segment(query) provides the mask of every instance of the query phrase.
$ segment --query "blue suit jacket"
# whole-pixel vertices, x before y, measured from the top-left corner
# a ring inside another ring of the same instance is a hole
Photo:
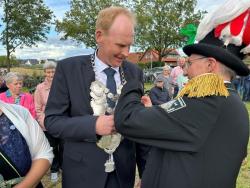
[[[103,188],[105,185],[107,174],[104,170],[104,164],[108,158],[108,155],[102,150],[96,146],[96,142],[98,139],[95,130],[95,126],[97,117],[93,116],[93,112],[90,103],[90,87],[91,83],[95,78],[94,72],[90,60],[90,56],[78,56],[66,59],[59,62],[56,70],[49,96],[46,108],[45,126],[49,133],[56,137],[58,137],[65,140],[63,166],[63,187],[70,188],[74,187],[75,188],[80,187]],[[136,159],[135,151],[136,149],[134,142],[124,139],[114,154],[114,156],[118,178],[122,188],[132,188],[134,184]],[[125,79],[135,79],[142,82],[143,75],[141,70],[134,64],[124,61],[122,66],[125,74]]]

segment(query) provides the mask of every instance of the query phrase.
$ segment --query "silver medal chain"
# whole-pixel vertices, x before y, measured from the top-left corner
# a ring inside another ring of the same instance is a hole
[[[109,156],[108,161],[107,159],[104,165],[105,167],[105,172],[109,173],[115,170],[115,164],[113,156],[113,152],[115,151],[118,146],[114,147],[116,148],[110,149],[104,148],[104,151],[109,154]],[[121,84],[122,86],[126,84],[126,81],[124,73],[122,66],[120,68]],[[117,101],[120,94],[116,94],[114,97],[112,93],[108,93],[107,96],[108,97],[112,100],[116,102]],[[95,56],[96,52],[93,54],[91,54],[91,62],[94,72],[96,72],[95,65]],[[107,108],[107,112],[111,112],[115,109],[110,110],[112,109]],[[117,136],[121,138],[118,133]],[[111,96],[108,94],[112,94]],[[119,142],[120,144],[120,141]]]

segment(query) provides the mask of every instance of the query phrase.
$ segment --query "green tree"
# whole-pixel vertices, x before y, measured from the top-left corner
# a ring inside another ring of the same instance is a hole
[[[80,43],[83,43],[88,47],[96,48],[95,35],[95,24],[98,13],[101,10],[112,5],[122,5],[121,1],[117,0],[101,0],[103,1],[95,0],[72,0],[70,5],[71,9],[67,12],[66,12],[65,16],[62,21],[57,20],[56,23],[56,31],[61,32],[65,35],[60,39],[72,39]],[[126,2],[128,1],[122,1],[124,2],[122,3]]]
[[[46,61],[45,60],[41,60],[40,63],[40,64],[44,64]]]
[[[195,0],[135,0],[135,10],[137,17],[138,24],[136,32],[136,37],[135,42],[138,47],[143,50],[152,49],[157,50],[159,54],[159,62],[165,56],[173,49],[180,47],[184,44],[184,38],[179,33],[180,29],[187,24],[194,23],[198,25],[200,19],[203,13],[199,11],[195,13],[194,11],[197,1]]]
[[[1,34],[0,39],[5,47],[7,52],[7,59],[8,71],[10,71],[10,57],[17,47],[30,46],[35,45],[39,41],[43,41],[46,39],[46,35],[49,31],[50,28],[49,25],[51,22],[52,16],[52,12],[48,8],[43,2],[43,0],[2,0],[1,5],[4,13],[2,18],[3,26],[2,24],[3,30]]]
[[[95,35],[95,24],[97,15],[100,10],[111,5],[120,5],[125,6],[132,10],[137,14],[138,24],[136,31],[135,46],[142,50],[151,49],[156,49],[159,53],[159,62],[161,58],[169,53],[171,49],[179,47],[184,44],[184,37],[179,34],[179,30],[187,24],[192,23],[196,23],[197,25],[203,13],[199,11],[195,14],[194,9],[196,5],[196,0],[134,0],[136,1],[129,0],[125,1],[111,0],[104,0],[100,1],[96,0],[71,0],[71,8],[65,15],[62,21],[56,20],[56,30],[64,34],[62,39],[72,39],[80,43],[84,43],[88,47],[96,48]]]
[[[16,58],[16,57],[12,55],[10,58],[10,62],[11,66],[19,66],[20,64],[20,63]],[[8,67],[7,64],[7,57],[5,56],[0,56],[0,67]]]

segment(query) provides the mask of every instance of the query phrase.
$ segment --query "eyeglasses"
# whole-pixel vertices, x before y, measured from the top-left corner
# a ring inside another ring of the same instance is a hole
[[[207,58],[207,57],[202,56],[202,57],[197,58],[193,59],[188,58],[187,63],[188,66],[191,66],[194,61]]]

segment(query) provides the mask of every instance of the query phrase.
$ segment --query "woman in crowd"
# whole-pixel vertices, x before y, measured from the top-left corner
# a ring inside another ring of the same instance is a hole
[[[187,73],[188,67],[187,63],[186,63],[183,68],[183,74],[179,74],[177,77],[176,81],[178,88],[178,93],[179,93],[188,81]]]
[[[4,79],[2,75],[0,75],[0,93],[7,91],[8,89],[5,83]]]
[[[36,121],[31,115],[27,109],[19,105],[11,104],[7,104],[0,100],[0,167],[0,176],[5,180],[3,181],[0,180],[0,187],[10,187],[14,186],[16,188],[34,188],[32,187],[42,188],[43,187],[40,181],[43,176],[47,171],[53,158],[52,148],[50,146],[46,138],[41,129]]]
[[[7,91],[0,94],[0,100],[5,101],[3,102],[14,104],[18,104],[28,109],[31,114],[34,118],[36,117],[35,108],[35,107],[32,95],[31,94],[22,92],[23,82],[23,77],[20,73],[14,72],[10,72],[6,74],[5,79],[6,84],[8,88],[8,90]]]
[[[50,144],[53,149],[54,157],[51,168],[51,181],[55,183],[58,179],[58,175],[59,167],[61,166],[62,158],[62,144],[60,141],[60,139],[52,137],[50,134],[48,134],[44,126],[45,108],[47,101],[50,89],[54,75],[56,67],[56,63],[52,61],[46,61],[43,67],[45,76],[45,80],[37,86],[35,93],[34,92],[35,108],[37,116],[37,120],[39,124],[44,131],[45,134],[48,139]]]
[[[174,99],[177,95],[179,91],[179,90],[177,82],[177,78],[178,76],[183,74],[183,69],[185,65],[186,61],[185,57],[178,57],[177,60],[177,66],[172,69],[170,75],[173,87],[174,87],[174,92],[173,97]]]
[[[163,68],[163,70],[162,74],[158,75],[154,83],[155,85],[156,83],[157,78],[163,79],[164,85],[164,87],[168,92],[169,97],[172,98],[173,92],[173,88],[171,82],[172,84],[171,76],[170,78],[171,67],[167,65],[166,64]]]

